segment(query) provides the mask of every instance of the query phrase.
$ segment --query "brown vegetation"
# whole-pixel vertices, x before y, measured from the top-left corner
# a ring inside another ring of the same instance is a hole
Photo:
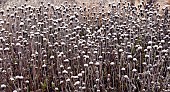
[[[169,80],[170,70],[170,66],[169,62],[170,58],[170,15],[167,9],[162,9],[156,4],[149,5],[143,2],[142,4],[136,7],[129,3],[122,2],[115,4],[104,4],[99,3],[85,4],[80,5],[79,3],[68,2],[64,2],[56,8],[54,4],[35,1],[34,2],[28,1],[20,6],[20,0],[17,5],[0,11],[0,92],[10,92],[14,91],[23,92],[107,92],[168,92],[170,89]],[[159,8],[163,13],[161,16],[159,13]],[[37,7],[29,6],[31,5],[35,5]]]
[[[11,6],[17,5],[19,6],[25,3],[30,4],[28,5],[36,6],[40,5],[40,3],[41,1],[45,2],[46,5],[48,2],[53,4],[58,5],[62,4],[64,1],[71,2],[75,2],[79,4],[86,3],[86,5],[91,6],[93,4],[94,6],[94,4],[98,6],[99,4],[100,2],[101,4],[100,0],[5,0],[1,0],[1,7],[5,8]],[[161,3],[159,4],[163,7],[166,5],[170,5],[170,0],[152,0],[157,2],[154,3]],[[143,0],[129,0],[130,2],[135,4],[136,6]],[[116,1],[114,0],[104,0],[103,4],[107,5],[106,6],[107,8],[108,3],[111,3]],[[150,0],[145,0],[143,1],[147,2]],[[120,0],[122,1],[124,0]]]

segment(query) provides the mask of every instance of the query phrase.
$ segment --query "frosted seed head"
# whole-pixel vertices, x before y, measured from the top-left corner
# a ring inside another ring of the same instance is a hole
[[[132,58],[134,59],[132,60],[136,62],[138,60],[136,58]]]
[[[45,68],[46,66],[46,64],[43,64],[42,67]]]
[[[60,84],[63,84],[63,81],[60,81]]]
[[[76,79],[78,79],[78,76],[71,76],[71,78]]]
[[[156,48],[154,49],[158,48],[158,45],[154,45],[153,48]]]
[[[128,55],[127,58],[128,59],[132,59],[132,55]]]
[[[122,71],[125,71],[125,68],[121,68]]]
[[[80,81],[76,81],[74,84],[75,86],[80,84]]]
[[[166,68],[168,69],[166,70],[170,70],[170,66]]]
[[[71,70],[71,67],[67,67],[68,70]]]
[[[2,73],[6,73],[6,70],[3,70]]]
[[[69,72],[65,70],[61,73],[66,74]]]
[[[61,65],[60,64],[60,68],[63,68],[65,66]]]
[[[145,58],[149,58],[149,54],[148,56],[146,53]]]
[[[112,62],[111,61],[110,65],[114,65],[116,63]]]
[[[84,90],[87,88],[84,86],[81,88]]]
[[[12,77],[9,79],[12,81],[14,81],[14,78]]]
[[[59,88],[55,87],[55,90],[59,90]]]
[[[151,46],[147,46],[147,49],[150,50],[153,48]]]
[[[142,46],[140,46],[136,49],[141,50],[142,50]]]
[[[22,22],[18,25],[23,26],[24,24],[24,22]]]
[[[6,88],[6,85],[5,84],[1,84],[1,88]]]
[[[119,49],[119,52],[123,52],[123,49]]]
[[[29,82],[29,80],[27,80],[24,82],[28,84]]]
[[[82,77],[82,73],[80,73],[79,72],[78,77]]]
[[[164,50],[166,49],[162,50],[163,53],[167,53],[168,51],[169,50]]]
[[[88,67],[88,64],[84,64],[84,67]]]
[[[99,82],[99,79],[96,79],[96,82]]]
[[[93,62],[91,61],[88,63],[91,65],[93,65]]]
[[[149,41],[148,44],[151,45],[152,43],[152,41]]]
[[[67,63],[70,61],[67,59],[65,59],[64,62]]]
[[[162,48],[161,44],[158,48],[158,49],[162,49]]]
[[[17,90],[12,91],[15,92],[17,92]]]
[[[66,82],[70,82],[70,81],[69,77],[67,80],[66,78]]]
[[[132,72],[137,72],[137,69],[133,69]]]
[[[130,78],[126,75],[124,75],[124,78],[128,79]]]
[[[50,55],[50,59],[54,59],[54,58],[53,54],[51,57]]]
[[[96,62],[95,65],[98,66],[101,64],[98,62]]]
[[[21,81],[24,77],[23,76],[19,76],[19,78]]]
[[[102,59],[102,56],[99,56],[99,59]]]
[[[165,40],[161,40],[161,43],[165,43]]]
[[[92,53],[96,54],[99,52],[95,51]]]
[[[61,42],[62,47],[64,44],[65,46],[65,42]]]
[[[21,44],[20,43],[16,43],[16,46],[20,46]]]
[[[147,65],[147,63],[145,62],[141,63],[144,65]]]

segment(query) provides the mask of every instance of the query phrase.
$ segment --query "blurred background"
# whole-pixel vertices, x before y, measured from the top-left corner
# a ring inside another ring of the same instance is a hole
[[[136,5],[137,5],[143,0],[0,0],[0,7],[5,9],[6,8],[10,7],[11,6],[15,5],[19,6],[25,3],[35,6],[40,4],[41,1],[42,3],[42,1],[46,3],[52,3],[56,5],[58,5],[64,2],[64,1],[73,2],[71,1],[76,2],[79,4],[86,3],[86,5],[96,4],[101,3],[108,5],[108,3],[116,2],[121,1],[129,1],[135,4]],[[152,1],[156,3],[159,3],[160,4],[162,8],[166,6],[170,7],[169,6],[170,4],[170,0],[151,0]],[[150,0],[145,0],[143,1],[149,2]]]

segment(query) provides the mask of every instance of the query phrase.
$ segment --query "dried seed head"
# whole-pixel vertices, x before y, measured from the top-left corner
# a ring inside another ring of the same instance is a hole
[[[9,79],[12,81],[14,81],[14,78],[12,77]]]
[[[6,73],[6,70],[3,70],[2,73]]]
[[[141,63],[144,65],[147,65],[147,63],[145,62]]]
[[[153,48],[157,49],[158,47],[158,45],[154,45]]]
[[[153,48],[151,46],[147,46],[147,49],[150,50]]]
[[[70,82],[70,81],[69,77],[67,80],[66,78],[66,82]]]
[[[5,84],[1,84],[1,88],[6,88],[6,85]]]
[[[60,65],[60,68],[64,68],[64,66],[62,65]]]
[[[69,63],[69,60],[67,59],[64,60],[65,63]]]
[[[84,64],[84,67],[88,67],[88,64]]]
[[[87,88],[84,86],[81,88],[84,90]]]
[[[9,51],[9,48],[7,47],[6,46],[4,50],[6,51]]]
[[[43,64],[42,67],[45,68],[46,66],[46,64]]]
[[[82,73],[80,73],[79,72],[78,77],[82,77]]]
[[[71,76],[72,79],[78,79],[78,76]]]
[[[60,84],[63,84],[64,81],[60,81]]]
[[[67,67],[67,70],[71,70],[71,67]]]
[[[113,65],[116,63],[112,62],[109,64],[113,66]]]
[[[84,72],[86,71],[81,71],[82,74],[86,73]]]
[[[149,58],[149,54],[148,56],[146,53],[145,58]]]
[[[76,86],[80,84],[80,81],[77,81],[73,84]]]
[[[142,46],[140,46],[136,49],[141,50],[142,50]]]
[[[90,60],[89,65],[93,65],[93,62],[91,61]]]
[[[96,54],[99,52],[95,51],[92,53]]]
[[[122,51],[123,53],[123,49],[119,49],[120,54]]]
[[[133,58],[133,61],[136,62],[138,60],[135,58]]]
[[[96,82],[99,82],[101,80],[97,79],[96,78]]]
[[[121,68],[122,71],[125,71],[125,68]]]
[[[101,64],[98,62],[96,62],[95,65],[98,66]]]
[[[50,59],[54,59],[54,58],[53,54],[51,57],[50,55]]]
[[[25,77],[21,76],[18,78],[22,80],[22,79]]]
[[[170,66],[166,68],[168,69],[166,70],[170,70]]]
[[[69,72],[65,70],[61,73],[66,74]]]
[[[124,78],[128,79],[130,78],[126,75],[124,75]]]
[[[65,44],[65,42],[61,42],[61,45],[64,46]]]
[[[19,92],[16,90],[12,91],[15,92]]]
[[[165,40],[161,40],[161,43],[165,43]]]
[[[59,91],[58,90],[60,89],[56,87],[55,86],[55,90]]]
[[[16,43],[16,46],[21,46],[21,44],[20,43]]]
[[[133,69],[132,72],[137,72],[137,69]]]
[[[151,45],[152,43],[152,41],[149,41],[148,44]]]
[[[162,48],[161,44],[158,48],[159,49],[161,50]]]
[[[97,92],[100,92],[100,90],[97,90]]]
[[[29,80],[26,80],[25,83],[28,84],[29,82]]]
[[[102,59],[102,56],[99,56],[99,59]]]
[[[128,59],[132,59],[132,55],[128,55],[127,58]]]
[[[168,53],[168,50],[164,50],[166,49],[162,50],[163,53]]]

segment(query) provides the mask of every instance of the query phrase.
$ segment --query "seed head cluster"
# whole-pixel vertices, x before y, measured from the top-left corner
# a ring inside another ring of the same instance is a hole
[[[68,3],[67,1],[58,6],[56,6],[50,3],[46,4],[42,2],[39,7],[35,7],[25,4],[21,6],[13,6],[8,9],[0,11],[0,91],[3,92],[169,92],[170,90],[170,16],[168,7],[161,9],[159,4],[147,3],[143,1],[137,6],[125,1],[126,2],[121,2],[108,4],[109,7],[107,12],[103,4],[99,4],[98,7],[94,5],[87,7],[84,2],[81,6],[75,3]]]

